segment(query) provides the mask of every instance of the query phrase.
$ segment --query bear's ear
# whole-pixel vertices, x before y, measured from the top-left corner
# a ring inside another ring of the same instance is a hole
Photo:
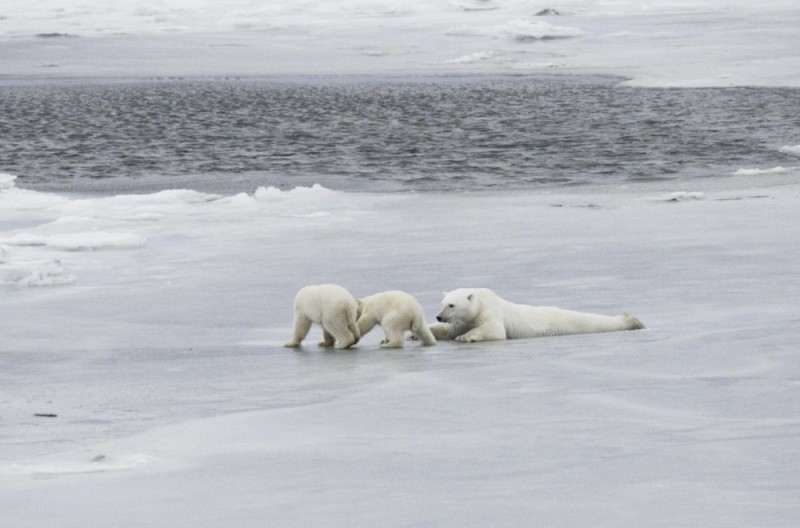
[[[469,294],[467,298],[467,300],[471,302],[473,299],[473,294]]]

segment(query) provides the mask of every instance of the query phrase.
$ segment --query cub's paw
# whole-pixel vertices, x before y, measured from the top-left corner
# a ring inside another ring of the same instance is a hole
[[[455,339],[456,342],[465,343],[473,343],[479,341],[473,336],[471,336],[467,334],[463,334],[465,335],[457,336]]]

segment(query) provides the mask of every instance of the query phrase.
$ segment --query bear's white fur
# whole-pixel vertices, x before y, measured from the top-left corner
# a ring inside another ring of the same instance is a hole
[[[580,312],[553,307],[531,306],[512,303],[503,299],[491,290],[483,288],[462,288],[446,293],[442,301],[442,308],[436,319],[440,322],[429,326],[436,339],[453,339],[459,342],[471,342],[588,333],[643,329],[644,325],[637,318],[627,315],[611,316]]]
[[[298,292],[294,300],[294,333],[292,339],[285,344],[286,347],[298,347],[309,332],[312,322],[322,326],[324,339],[318,346],[325,347],[330,347],[334,346],[338,349],[348,348],[358,342],[361,335],[356,324],[357,303],[354,297],[343,287],[333,284],[325,284],[302,287]]]
[[[382,327],[385,337],[381,342],[381,347],[392,348],[403,348],[404,332],[410,329],[425,346],[435,345],[436,341],[425,321],[424,311],[418,301],[412,296],[402,291],[387,291],[358,299],[358,315],[357,324],[362,337],[377,325]]]

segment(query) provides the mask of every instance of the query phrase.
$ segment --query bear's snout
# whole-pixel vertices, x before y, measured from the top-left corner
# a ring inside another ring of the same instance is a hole
[[[444,322],[442,317],[441,316],[437,316],[436,319],[439,322]]]

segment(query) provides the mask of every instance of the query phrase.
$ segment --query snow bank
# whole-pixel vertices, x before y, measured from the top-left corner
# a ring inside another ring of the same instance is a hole
[[[260,187],[254,193],[223,196],[182,189],[146,194],[70,198],[15,188],[13,175],[4,175],[0,192],[0,225],[20,226],[0,233],[0,244],[8,248],[2,259],[0,282],[31,286],[73,284],[82,270],[93,269],[92,254],[102,250],[122,252],[146,248],[151,238],[159,245],[161,240],[176,236],[208,237],[206,224],[224,226],[235,231],[234,237],[253,222],[275,223],[278,219],[300,218],[333,221],[347,218],[353,201],[344,193],[332,191],[319,185],[282,190],[272,187]],[[66,253],[83,253],[71,257]],[[69,275],[63,272],[64,267],[70,270]]]

